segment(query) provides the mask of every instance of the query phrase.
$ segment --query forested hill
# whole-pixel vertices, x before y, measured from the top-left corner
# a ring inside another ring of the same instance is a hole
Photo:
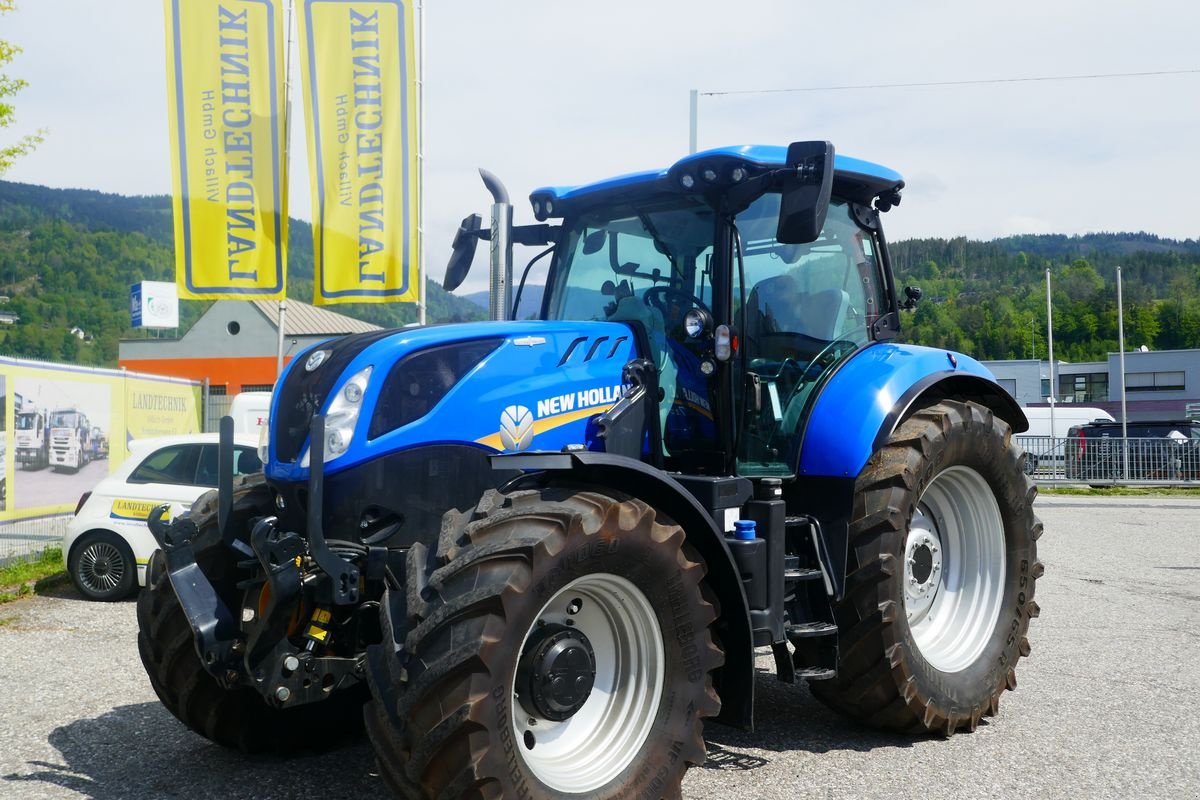
[[[962,239],[920,239],[890,245],[898,286],[918,285],[925,295],[913,314],[904,316],[903,336],[906,341],[956,349],[986,359],[1046,357],[1046,268],[1051,271],[1056,358],[1071,361],[1101,360],[1118,349],[1116,267],[1122,268],[1126,348],[1166,349],[1200,348],[1200,240],[1170,240],[1146,233],[1103,233],[1078,236],[1026,235],[981,242]]]
[[[1078,235],[1026,235],[984,242],[962,239],[923,239],[891,243],[897,286],[920,285],[925,298],[902,322],[905,341],[957,349],[983,359],[1045,357],[1045,269],[1052,271],[1056,356],[1071,361],[1098,360],[1117,348],[1115,267],[1123,267],[1127,347],[1200,348],[1200,241],[1164,239],[1144,232]],[[0,354],[115,366],[118,339],[135,333],[129,328],[128,285],[141,280],[173,280],[171,209],[169,197],[129,197],[82,190],[62,190],[0,181],[0,296],[0,314],[16,314],[20,322],[0,326]],[[310,224],[292,219],[289,238],[289,296],[311,302],[313,266]],[[481,319],[485,312],[467,299],[448,294],[429,282],[430,321]],[[415,305],[341,305],[333,309],[387,327],[415,321]],[[207,302],[181,302],[181,327],[185,331],[207,307]],[[89,338],[81,341],[69,331],[81,328]]]
[[[130,327],[129,286],[141,280],[174,280],[173,229],[169,196],[130,197],[85,190],[66,190],[0,181],[0,296],[0,314],[15,314],[20,321],[0,326],[0,354],[115,367],[120,338],[136,334]],[[312,233],[310,224],[293,218],[289,226],[289,297],[311,303],[313,287]],[[329,307],[334,311],[389,327],[416,321],[416,305],[392,304],[351,304]],[[430,321],[481,319],[486,315],[470,301],[448,294],[432,281],[427,283]],[[189,328],[211,303],[199,301],[180,301],[181,333]],[[85,332],[83,341],[70,332],[73,327]]]

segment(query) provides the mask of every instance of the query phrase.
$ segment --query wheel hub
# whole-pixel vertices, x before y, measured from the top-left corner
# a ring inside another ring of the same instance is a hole
[[[911,624],[926,616],[933,603],[942,580],[943,554],[940,539],[933,521],[922,510],[914,514],[905,548],[904,581],[907,615]]]
[[[528,639],[517,668],[516,680],[522,706],[530,715],[557,722],[570,718],[586,703],[594,686],[596,675],[596,661],[593,647],[584,633],[576,628],[557,624],[538,625]]]

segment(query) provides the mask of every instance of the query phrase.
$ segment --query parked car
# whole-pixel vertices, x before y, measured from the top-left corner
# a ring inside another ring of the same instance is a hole
[[[1166,420],[1126,423],[1128,445],[1123,445],[1121,422],[1096,422],[1072,427],[1068,433],[1066,453],[1066,479],[1092,481],[1107,481],[1127,478],[1131,480],[1200,480],[1200,420]],[[1125,461],[1126,452],[1128,456],[1128,471],[1126,476]]]
[[[218,472],[218,434],[197,434],[133,442],[131,455],[115,472],[80,497],[74,517],[64,537],[63,550],[68,572],[77,589],[88,599],[111,601],[121,599],[145,584],[145,568],[156,545],[145,521],[152,509],[163,503],[170,504],[170,517],[183,513],[204,493],[216,487]],[[234,475],[261,471],[256,436],[235,436]]]

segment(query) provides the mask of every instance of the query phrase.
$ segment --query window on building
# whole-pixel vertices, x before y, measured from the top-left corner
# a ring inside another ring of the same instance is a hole
[[[1043,399],[1051,397],[1050,382],[1048,378],[1042,378],[1041,381],[1041,395]]]
[[[227,387],[224,385],[213,385],[209,387],[209,392],[210,396],[225,396],[227,393]]]
[[[1125,388],[1127,392],[1181,391],[1185,389],[1185,373],[1181,371],[1171,371],[1167,372],[1149,372],[1127,373],[1125,377]]]
[[[269,392],[273,391],[274,385],[272,384],[245,384],[241,386],[241,391],[246,392]]]
[[[1087,403],[1104,402],[1108,400],[1108,373],[1087,373],[1085,374],[1073,374],[1059,375],[1059,398],[1062,402]]]
[[[999,384],[1007,393],[1015,398],[1016,396],[1016,379],[998,379]]]

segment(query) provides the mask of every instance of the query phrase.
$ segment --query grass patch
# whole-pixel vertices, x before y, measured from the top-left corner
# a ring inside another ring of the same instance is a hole
[[[1200,487],[1193,488],[1175,487],[1147,487],[1117,486],[1096,488],[1084,487],[1039,487],[1038,491],[1039,495],[1088,496],[1102,497],[1107,496],[1130,497],[1185,497],[1200,498]]]
[[[33,559],[16,561],[0,568],[0,603],[10,602],[35,592],[36,585],[50,578],[63,574],[63,555],[60,547],[50,547]]]

